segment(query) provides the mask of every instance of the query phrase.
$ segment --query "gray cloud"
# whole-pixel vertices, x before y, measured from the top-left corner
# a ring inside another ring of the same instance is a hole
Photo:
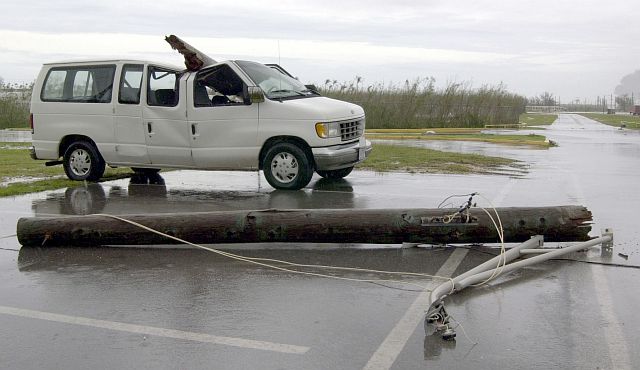
[[[569,1],[545,0],[530,2],[497,0],[459,1],[339,1],[335,0],[266,2],[249,0],[241,2],[197,1],[178,2],[165,0],[90,2],[75,0],[47,1],[28,0],[5,4],[0,19],[1,29],[46,33],[114,33],[160,37],[173,32],[185,38],[238,38],[273,40],[306,40],[328,42],[360,42],[375,46],[383,53],[387,47],[426,49],[445,49],[459,52],[490,53],[510,56],[508,61],[479,64],[470,59],[469,63],[458,60],[451,63],[432,61],[421,63],[405,61],[406,55],[394,55],[396,61],[389,61],[386,55],[379,55],[384,65],[333,61],[331,65],[322,65],[323,61],[288,56],[283,48],[283,60],[291,63],[287,67],[308,80],[320,81],[325,78],[348,79],[358,75],[372,82],[382,79],[404,80],[422,76],[434,76],[441,81],[454,78],[471,79],[479,84],[487,82],[505,82],[511,90],[530,95],[548,90],[560,95],[593,96],[609,93],[623,75],[639,68],[640,47],[636,46],[640,33],[637,23],[637,6],[634,1],[612,0],[603,5],[600,0]],[[35,50],[18,52],[5,48],[0,39],[0,72],[7,79],[28,79],[25,64],[36,70],[43,58],[51,58]],[[20,59],[19,69],[8,57]],[[78,56],[83,56],[82,45],[78,45]],[[339,56],[343,50],[332,50]]]

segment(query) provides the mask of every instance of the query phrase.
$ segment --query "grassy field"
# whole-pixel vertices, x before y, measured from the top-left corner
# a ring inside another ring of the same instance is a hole
[[[551,114],[529,113],[522,113],[519,118],[519,122],[529,126],[551,125],[558,117],[556,114]]]
[[[30,90],[3,95],[0,95],[0,129],[23,127],[29,127],[29,110]]]
[[[582,113],[582,115],[586,117],[611,126],[620,127],[624,124],[627,128],[636,129],[640,129],[640,116],[622,115],[617,114],[613,115],[604,114],[600,113]]]
[[[412,82],[407,81],[402,85],[377,84],[366,86],[359,77],[353,81],[341,83],[328,80],[319,89],[322,94],[329,97],[354,103],[363,107],[367,116],[367,128],[389,128],[393,129],[404,128],[459,127],[482,127],[489,125],[517,124],[519,116],[524,110],[525,98],[509,92],[501,85],[492,86],[486,85],[474,89],[470,83],[450,83],[443,87],[436,87],[434,78],[418,79]]]
[[[517,125],[519,116],[524,111],[525,98],[507,91],[502,84],[474,87],[468,82],[452,82],[442,87],[437,87],[433,78],[418,79],[397,85],[391,84],[381,84],[365,85],[361,78],[357,77],[352,82],[341,82],[328,80],[319,89],[323,95],[361,105],[367,114],[367,128],[421,128],[444,127],[483,127],[487,125]],[[0,128],[28,127],[29,114],[30,86],[24,85],[13,91],[5,91],[0,96]]]
[[[521,162],[511,159],[470,154],[446,152],[423,148],[416,148],[403,146],[380,144],[376,143],[373,150],[367,160],[359,164],[356,168],[385,172],[433,173],[467,174],[472,173],[492,173],[503,172],[509,166],[512,170],[521,167]]]
[[[465,129],[455,132],[450,129],[408,130],[385,130],[374,129],[365,131],[368,139],[401,140],[433,140],[456,141],[474,141],[510,145],[525,145],[540,148],[548,148],[552,144],[547,140],[545,136],[532,134],[528,135],[506,135],[484,134],[480,133],[481,129]],[[436,133],[426,134],[428,130]]]
[[[76,186],[82,183],[68,180],[65,175],[62,166],[58,166],[46,167],[43,161],[32,160],[29,155],[28,147],[31,143],[0,143],[0,157],[2,160],[0,163],[0,183],[4,184],[8,182],[12,182],[5,185],[0,185],[0,196],[9,196],[62,188]],[[108,166],[102,181],[112,180],[122,178],[129,177],[132,173],[131,169],[127,168],[110,169]]]

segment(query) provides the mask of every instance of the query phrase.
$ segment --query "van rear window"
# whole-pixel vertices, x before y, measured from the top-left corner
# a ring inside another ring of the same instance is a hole
[[[41,101],[64,102],[97,103],[110,103],[112,98],[114,74],[116,69],[115,65],[104,65],[100,66],[90,66],[56,67],[50,69],[45,80],[41,94]]]

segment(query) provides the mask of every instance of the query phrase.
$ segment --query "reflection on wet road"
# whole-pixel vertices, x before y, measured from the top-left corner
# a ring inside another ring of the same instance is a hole
[[[24,316],[0,313],[0,357],[5,368],[272,368],[301,369],[362,368],[382,346],[419,295],[405,286],[347,282],[274,271],[192,249],[134,248],[33,248],[16,251],[0,250],[0,306],[23,310]],[[139,177],[0,200],[0,248],[19,249],[14,235],[16,218],[27,215],[214,211],[277,208],[375,208],[434,207],[448,195],[480,191],[498,206],[536,206],[583,204],[594,213],[594,236],[604,227],[614,228],[615,253],[602,257],[598,249],[570,256],[583,261],[639,265],[640,230],[635,223],[640,200],[636,193],[640,180],[640,133],[608,127],[579,116],[566,114],[543,133],[560,145],[546,150],[518,149],[483,143],[436,143],[444,148],[522,159],[531,165],[524,177],[489,176],[386,174],[358,171],[340,182],[314,178],[306,190],[295,192],[274,191],[257,173],[180,171],[163,173],[157,177]],[[452,296],[447,307],[477,346],[458,333],[458,342],[443,342],[420,325],[406,333],[406,345],[400,346],[392,368],[637,368],[640,364],[640,324],[635,309],[640,303],[636,294],[639,269],[598,266],[557,260],[505,276],[490,285]],[[305,263],[435,273],[452,254],[451,248],[402,249],[398,246],[300,245],[225,246],[243,254]],[[192,340],[197,333],[214,337],[309,348],[300,355]],[[472,248],[459,263],[458,274],[489,258],[493,249]],[[182,339],[153,333],[150,328],[191,333]],[[342,277],[379,278],[374,273],[339,272]],[[119,324],[141,326],[141,331],[112,329]],[[106,327],[72,324],[73,320],[88,323],[107,322]],[[55,314],[73,317],[67,321],[45,320]]]

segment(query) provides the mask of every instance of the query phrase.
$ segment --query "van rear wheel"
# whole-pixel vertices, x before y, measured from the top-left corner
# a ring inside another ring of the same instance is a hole
[[[311,162],[304,150],[294,144],[286,142],[282,142],[274,145],[266,153],[263,164],[263,169],[265,177],[269,184],[277,189],[292,190],[298,190],[306,186],[310,181],[313,174],[313,170]]]
[[[63,158],[63,166],[66,174],[69,179],[77,181],[87,180],[90,181],[96,181],[100,179],[104,173],[105,169],[105,163],[98,151],[92,144],[85,141],[78,141],[70,145],[65,152]]]

